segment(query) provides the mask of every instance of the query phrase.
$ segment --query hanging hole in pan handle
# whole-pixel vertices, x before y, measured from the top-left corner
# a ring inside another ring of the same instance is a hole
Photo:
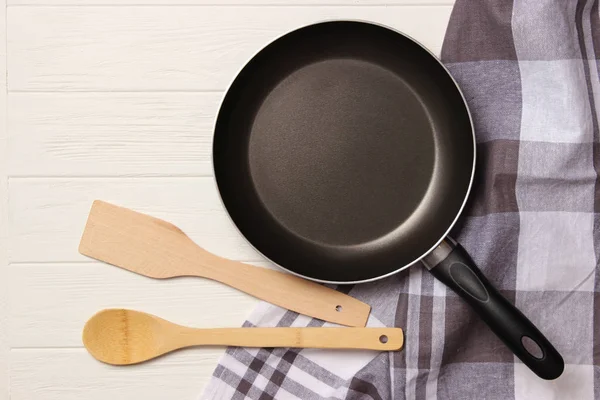
[[[387,335],[382,335],[379,337],[379,341],[383,344],[384,344],[388,342],[388,338]]]
[[[337,305],[335,308],[337,312],[341,312],[343,309],[344,308],[340,305]]]
[[[536,343],[534,339],[533,339],[528,336],[524,335],[521,339],[521,342],[526,351],[533,357],[540,360],[544,358],[544,353],[541,347]]]

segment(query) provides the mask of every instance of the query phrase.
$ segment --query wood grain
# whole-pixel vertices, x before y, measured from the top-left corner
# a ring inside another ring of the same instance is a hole
[[[266,347],[317,348],[340,349],[358,349],[388,351],[399,350],[403,344],[402,328],[327,328],[323,327],[301,328],[276,327],[262,328],[192,328],[179,325],[154,315],[134,310],[124,309],[106,309],[98,312],[86,322],[82,335],[83,343],[90,354],[100,361],[115,365],[128,365],[144,362],[182,348],[196,346],[229,346],[257,348]]]
[[[215,280],[273,304],[315,318],[347,326],[364,327],[370,314],[370,306],[352,297],[311,281],[280,271],[266,269],[219,257],[207,251],[196,244],[178,227],[167,221],[123,207],[96,199],[92,204],[79,247],[79,253],[151,278],[164,279],[185,276],[193,276]]]
[[[207,250],[223,257],[244,261],[263,261],[262,256],[249,246],[233,225],[220,202],[214,181],[210,178],[168,178],[52,179],[14,179],[10,180],[9,222],[10,236],[8,242],[10,262],[62,262],[85,261],[89,259],[79,254],[77,250],[92,201],[99,198],[171,221],[187,233],[192,240]]]
[[[200,327],[236,327],[242,323],[259,301],[237,290],[213,281],[188,277],[162,281],[148,279],[118,268],[112,268],[101,262],[87,264],[23,264],[10,266],[8,278],[11,284],[8,290],[10,312],[7,316],[9,320],[9,342],[12,348],[73,347],[81,346],[81,330],[88,318],[96,312],[105,308],[132,308],[158,315],[185,325]],[[269,264],[258,264],[265,267]]]
[[[132,400],[142,399],[163,400],[167,399],[188,400],[196,400],[204,386],[209,380],[217,360],[223,353],[222,349],[183,350],[158,359],[151,363],[136,365],[125,368],[108,365],[97,361],[82,348],[76,349],[47,349],[13,350],[10,355],[11,369],[11,400]]]
[[[213,124],[223,93],[10,93],[8,97],[8,129],[11,134],[8,142],[7,167],[9,176],[128,176],[135,175],[154,176],[195,175],[212,176],[211,155]]]
[[[8,289],[11,285],[8,281],[8,218],[7,199],[9,194],[8,185],[7,139],[8,135],[7,128],[7,85],[6,78],[7,74],[6,65],[6,0],[0,0],[0,400],[8,400],[10,396],[10,383],[9,374],[10,370],[9,359],[9,321]]]
[[[10,71],[8,84],[9,90],[40,91],[74,91],[203,90],[224,90],[237,72],[254,53],[281,34],[304,25],[324,20],[347,18],[374,21],[396,28],[420,40],[433,51],[438,54],[451,10],[451,6],[295,7],[168,7],[150,7],[12,7],[8,9],[8,67]]]

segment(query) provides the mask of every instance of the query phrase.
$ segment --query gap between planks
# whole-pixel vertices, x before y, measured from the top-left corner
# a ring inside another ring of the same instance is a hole
[[[7,176],[7,180],[29,180],[33,179],[46,180],[56,179],[79,180],[102,180],[125,179],[186,179],[209,178],[214,178],[214,174],[161,174],[157,173],[157,174],[144,173],[139,175],[134,174],[112,175],[96,175],[92,174],[80,175],[45,175],[41,174],[29,175],[11,175]]]
[[[354,8],[367,7],[384,7],[388,8],[409,7],[431,7],[448,6],[454,4],[453,0],[448,1],[430,2],[423,1],[419,2],[411,2],[391,4],[385,1],[367,4],[351,3],[296,3],[292,2],[284,3],[204,3],[200,4],[188,3],[174,3],[170,4],[152,3],[135,3],[121,4],[91,3],[80,4],[66,3],[57,3],[53,4],[43,3],[33,3],[7,4],[5,8],[28,7],[74,7],[78,8],[83,7],[214,7],[225,8],[238,7],[251,8],[255,7],[266,8],[299,7],[350,7]]]
[[[88,265],[92,266],[103,265],[111,265],[94,260],[82,260],[56,261],[51,261],[12,261],[7,264],[7,267],[12,268],[23,266],[35,267],[40,266],[48,267],[49,268],[62,266],[67,265]],[[269,263],[264,259],[260,259],[235,259],[234,261],[251,264],[255,265]],[[282,272],[286,272],[282,269],[277,267],[276,269]],[[118,268],[120,267],[110,266],[113,267]]]
[[[80,94],[84,93],[87,94],[109,94],[113,93],[120,94],[140,94],[147,93],[151,94],[158,93],[170,93],[175,94],[182,93],[203,94],[201,93],[212,94],[224,94],[226,90],[220,89],[192,89],[188,90],[180,89],[131,89],[123,90],[119,89],[99,90],[85,90],[81,89],[65,90],[56,89],[54,90],[37,90],[15,89],[8,89],[7,93],[10,94]]]
[[[9,352],[16,352],[39,351],[59,351],[61,352],[66,351],[70,351],[77,352],[86,351],[85,347],[81,346],[59,346],[55,347],[49,346],[44,347],[12,347]]]
[[[157,175],[145,173],[138,175],[134,174],[116,175],[82,175],[80,176],[74,175],[16,175],[6,177],[10,180],[35,180],[39,179],[40,181],[54,179],[61,179],[72,181],[101,180],[129,180],[146,179],[169,180],[172,178],[183,179],[214,178],[214,175],[210,174],[157,174]]]

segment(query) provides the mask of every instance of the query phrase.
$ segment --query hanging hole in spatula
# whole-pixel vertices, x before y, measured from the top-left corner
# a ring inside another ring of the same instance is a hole
[[[384,344],[388,342],[388,338],[387,335],[382,335],[379,337],[379,341]]]

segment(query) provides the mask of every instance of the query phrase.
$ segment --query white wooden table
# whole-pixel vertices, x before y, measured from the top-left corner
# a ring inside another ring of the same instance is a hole
[[[254,299],[216,283],[198,279],[155,281],[86,258],[76,251],[91,201],[99,198],[173,221],[205,248],[223,256],[254,263],[263,262],[233,228],[219,202],[211,174],[210,160],[212,123],[225,87],[245,61],[270,40],[295,27],[326,19],[347,18],[378,21],[408,33],[439,54],[453,0],[7,0],[2,0],[0,23],[1,90],[0,95],[0,245],[0,400],[195,399],[208,381],[222,350],[196,349],[178,352],[139,366],[121,368],[104,365],[91,358],[81,345],[81,329],[88,317],[105,307],[126,307],[150,312],[180,323],[199,327],[240,325],[256,303]]]

